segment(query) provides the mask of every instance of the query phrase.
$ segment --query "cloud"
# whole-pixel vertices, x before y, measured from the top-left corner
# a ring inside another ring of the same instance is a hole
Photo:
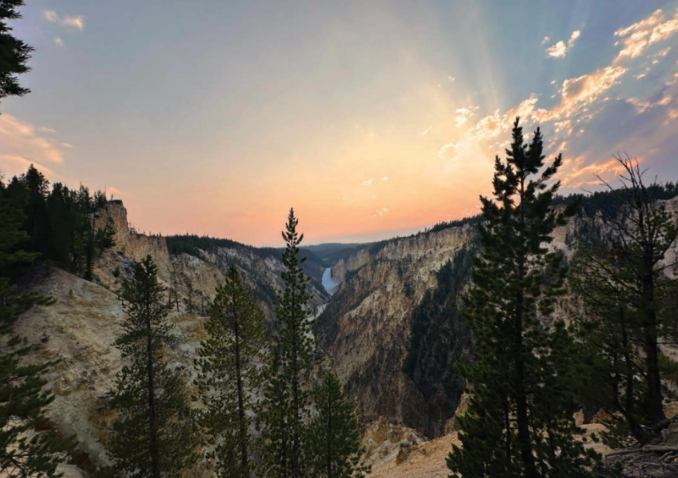
[[[457,155],[457,151],[460,145],[461,144],[452,142],[446,144],[442,146],[438,153],[438,157],[442,159],[456,159]]]
[[[476,106],[471,106],[467,108],[462,108],[456,109],[455,119],[455,123],[456,127],[460,127],[466,123],[474,114],[474,111],[479,108]]]
[[[52,10],[47,10],[43,11],[43,18],[47,20],[48,21],[54,22],[58,22],[59,18],[56,12]]]
[[[367,187],[372,186],[373,182],[373,180],[371,179],[369,179],[362,182],[362,185]]]
[[[8,114],[2,114],[0,117],[0,142],[3,146],[2,151],[5,156],[19,157],[23,158],[27,161],[42,164],[59,164],[63,163],[63,155],[58,146],[54,143],[52,139],[44,136],[42,134],[53,130],[41,128],[37,128],[31,124],[20,120]]]
[[[625,28],[617,30],[614,35],[621,39],[614,44],[623,46],[614,62],[618,62],[628,59],[639,57],[643,51],[650,46],[666,39],[678,31],[678,12],[670,19],[665,21],[665,16],[661,9],[654,12],[648,17]]]
[[[389,178],[385,176],[383,177],[381,177],[380,180],[385,182],[389,180]]]
[[[559,58],[564,58],[567,54],[569,50],[573,47],[576,40],[580,37],[581,33],[578,29],[571,34],[571,35],[567,43],[562,40],[547,48],[546,52],[550,57]],[[544,42],[548,41],[548,37],[545,37]]]
[[[516,116],[521,116],[523,124],[530,120],[540,123],[553,121],[560,122],[568,120],[581,113],[587,112],[588,108],[600,98],[602,94],[618,83],[620,78],[627,70],[626,68],[609,66],[588,74],[575,78],[565,80],[559,91],[561,98],[560,102],[550,109],[537,108],[538,97],[534,95],[523,101],[517,106],[503,114],[498,110],[482,119],[468,132],[473,140],[487,140],[509,131]],[[567,128],[571,130],[572,124]]]
[[[549,42],[550,41],[550,37],[549,36],[545,36],[541,43],[543,45]]]
[[[61,47],[65,45],[64,44],[63,40],[59,37],[58,36],[54,38],[54,42],[56,45]]]
[[[469,130],[472,139],[477,140],[485,140],[493,138],[509,130],[516,116],[523,118],[528,118],[538,114],[542,115],[545,110],[535,110],[535,106],[538,100],[537,95],[532,95],[531,97],[523,101],[516,107],[508,111],[502,115],[499,110],[495,111],[492,115],[482,118],[474,127]]]
[[[384,207],[377,210],[370,216],[373,217],[383,217],[387,216],[390,212],[389,208]]]
[[[85,20],[83,15],[73,16],[66,16],[62,17],[57,14],[55,10],[43,10],[43,18],[48,21],[55,23],[65,27],[70,28],[76,29],[81,31],[84,30]]]
[[[115,187],[111,186],[106,186],[105,189],[106,196],[112,199],[121,199],[119,198],[128,199],[136,196],[126,191],[123,191]]]
[[[625,68],[608,66],[592,73],[571,79],[565,80],[560,91],[562,97],[561,104],[552,111],[550,115],[564,115],[568,117],[572,115],[574,111],[581,107],[593,103],[604,92],[619,82],[619,78],[628,70]]]
[[[600,162],[595,162],[584,166],[584,157],[580,156],[575,159],[566,162],[565,166],[570,166],[571,171],[562,177],[561,182],[563,186],[571,189],[575,189],[582,186],[599,184],[600,182],[596,177],[617,176],[624,172],[623,167],[616,159],[612,158],[606,161]]]
[[[37,162],[29,160],[19,155],[10,155],[4,154],[0,156],[0,178],[6,179],[23,174],[26,172],[31,164],[46,176],[51,177],[49,178],[59,177],[59,175],[49,168],[45,167]]]

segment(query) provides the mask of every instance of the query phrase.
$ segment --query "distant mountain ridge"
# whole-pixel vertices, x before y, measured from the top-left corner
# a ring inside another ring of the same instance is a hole
[[[438,225],[429,230],[401,238],[396,238],[366,245],[338,261],[331,269],[332,277],[340,283],[321,316],[318,335],[322,348],[327,352],[350,396],[357,400],[365,422],[369,423],[381,416],[419,430],[431,438],[442,435],[460,400],[464,383],[457,366],[471,358],[472,335],[460,314],[460,297],[469,279],[471,258],[477,248],[477,224],[483,219],[478,216]],[[622,204],[624,193],[620,190],[556,198],[556,208],[572,201],[580,201],[578,214],[565,226],[555,229],[552,247],[564,251],[568,261],[575,257],[578,241],[597,245],[608,233],[601,219],[600,211],[609,213]],[[678,187],[671,183],[660,187],[652,187],[651,191],[658,200],[666,201],[669,209],[678,212]],[[574,304],[564,300],[558,312],[566,316]],[[678,252],[675,248],[669,252],[675,256]]]

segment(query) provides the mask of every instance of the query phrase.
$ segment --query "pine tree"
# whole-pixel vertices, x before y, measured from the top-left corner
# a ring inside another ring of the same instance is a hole
[[[109,216],[103,229],[98,229],[96,235],[96,243],[100,251],[112,248],[116,245],[115,236],[117,232],[113,219]]]
[[[666,273],[678,265],[678,261],[667,261],[667,252],[676,242],[678,235],[678,217],[666,210],[665,205],[656,198],[657,185],[645,186],[639,164],[628,158],[615,157],[625,172],[620,176],[624,201],[608,213],[602,212],[602,218],[611,231],[611,237],[596,248],[584,248],[573,283],[585,301],[591,315],[590,319],[580,317],[578,322],[587,344],[601,349],[594,354],[600,362],[596,368],[590,368],[592,382],[610,384],[604,388],[593,386],[597,393],[597,405],[608,407],[614,420],[617,412],[623,415],[630,431],[636,439],[644,443],[658,435],[660,429],[668,424],[663,410],[659,344],[659,337],[676,335],[675,311],[670,303],[671,295],[675,293],[676,280]],[[601,341],[599,346],[593,341]]]
[[[263,313],[257,309],[235,266],[229,268],[225,283],[217,288],[216,296],[208,308],[209,318],[204,327],[209,337],[202,341],[197,362],[199,373],[197,381],[203,407],[198,419],[215,450],[207,453],[208,461],[213,463],[220,478],[250,478],[252,469],[252,439],[250,432],[256,410],[256,393],[261,382],[259,367],[259,358],[265,342],[265,330],[263,324]]]
[[[360,445],[360,436],[359,429],[353,406],[345,397],[343,389],[337,377],[332,373],[327,373],[322,383],[315,388],[313,395],[315,407],[318,411],[309,423],[307,445],[310,476],[321,478],[363,478],[371,469],[362,461],[365,451]]]
[[[178,478],[183,470],[195,463],[197,456],[193,451],[196,441],[192,425],[184,380],[168,369],[164,351],[173,338],[166,320],[169,309],[165,304],[165,288],[158,282],[157,268],[149,255],[135,267],[133,279],[123,283],[121,294],[127,317],[124,323],[124,333],[115,343],[124,358],[129,360],[117,377],[115,395],[110,405],[120,415],[114,424],[108,450],[115,463],[106,472],[115,477],[125,476],[137,478]]]
[[[613,447],[621,446],[620,440],[629,432],[642,443],[649,441],[654,435],[643,427],[645,420],[644,407],[646,392],[642,378],[636,371],[644,369],[640,351],[642,346],[639,316],[626,305],[626,292],[621,284],[612,280],[609,271],[618,269],[625,258],[610,251],[580,247],[577,263],[570,278],[573,292],[582,299],[585,309],[583,313],[573,316],[577,332],[582,342],[582,355],[586,365],[582,371],[581,389],[577,393],[583,403],[600,407],[608,412],[611,421],[608,425],[610,432],[603,435],[607,444]]]
[[[285,290],[278,297],[279,304],[276,310],[276,325],[278,329],[278,338],[271,348],[265,397],[264,436],[268,449],[270,476],[285,478],[299,478],[306,475],[304,467],[304,451],[305,421],[309,412],[309,393],[310,371],[313,365],[312,354],[314,347],[308,303],[310,298],[307,292],[308,279],[301,268],[304,258],[299,258],[299,247],[304,235],[297,232],[298,220],[291,208],[286,228],[282,235],[287,245],[282,257],[284,268],[282,278],[285,284]],[[271,450],[271,446],[277,446],[279,449]]]
[[[28,72],[30,69],[27,65],[28,60],[30,59],[33,48],[22,41],[17,39],[11,34],[12,28],[7,25],[7,21],[22,18],[17,9],[25,4],[23,0],[0,0],[0,50],[1,54],[0,58],[0,99],[10,96],[22,96],[28,93],[30,90],[21,86],[18,81],[17,75]]]
[[[36,434],[32,439],[27,436],[38,421],[44,421],[43,410],[52,402],[53,396],[42,388],[47,383],[42,377],[49,369],[50,363],[23,365],[20,358],[27,350],[24,341],[14,335],[13,326],[19,315],[35,304],[50,305],[54,300],[34,294],[16,295],[7,277],[0,276],[0,475],[8,477],[53,477],[59,461],[55,454],[58,450],[57,444],[44,434]],[[24,252],[20,244],[28,240],[28,234],[22,227],[25,217],[19,204],[11,198],[5,197],[6,191],[4,185],[0,180],[0,275],[8,274],[11,264],[32,262],[38,254]]]
[[[86,221],[83,230],[83,238],[85,262],[84,273],[84,280],[93,281],[93,270],[96,257],[96,237],[93,229],[94,225],[92,221]]]
[[[573,207],[559,213],[551,205],[560,183],[551,180],[563,162],[560,154],[549,167],[544,165],[543,142],[540,130],[536,130],[529,146],[524,142],[522,129],[517,118],[512,133],[513,140],[504,163],[498,156],[495,161],[494,199],[481,197],[484,222],[479,225],[479,236],[483,251],[473,262],[472,283],[464,302],[465,315],[475,332],[474,366],[466,369],[466,375],[474,386],[468,411],[459,421],[463,449],[455,446],[448,458],[448,465],[456,477],[558,477],[587,476],[586,467],[593,452],[587,452],[575,436],[580,430],[574,423],[573,414],[577,408],[570,385],[574,345],[562,322],[554,321],[549,327],[555,299],[564,292],[565,268],[562,263],[562,253],[547,251],[554,228],[565,223],[567,216],[573,214]]]
[[[281,347],[277,344],[273,344],[267,358],[267,362],[263,372],[264,384],[263,390],[264,402],[259,420],[263,424],[262,439],[262,458],[260,473],[263,476],[275,478],[286,478],[291,477],[289,460],[290,454],[290,432],[289,421],[290,413],[289,386],[282,373]]]

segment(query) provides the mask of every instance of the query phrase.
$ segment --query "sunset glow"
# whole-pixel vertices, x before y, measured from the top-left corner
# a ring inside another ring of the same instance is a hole
[[[33,92],[25,98],[4,100],[0,124],[0,168],[5,176],[22,173],[33,162],[50,180],[76,185],[81,182],[124,201],[134,227],[145,232],[206,234],[258,245],[278,245],[287,210],[294,206],[309,243],[373,240],[418,231],[437,222],[478,214],[478,195],[489,193],[494,158],[508,144],[511,121],[520,115],[528,132],[541,125],[552,157],[561,151],[566,161],[561,173],[565,193],[596,189],[596,174],[612,179],[616,172],[610,154],[626,151],[664,180],[675,180],[678,139],[678,1],[625,2],[621,9],[612,1],[547,3],[482,1],[236,2],[203,2],[199,9],[191,2],[118,0],[111,2],[35,0],[28,3],[15,33],[37,49],[23,81]]]

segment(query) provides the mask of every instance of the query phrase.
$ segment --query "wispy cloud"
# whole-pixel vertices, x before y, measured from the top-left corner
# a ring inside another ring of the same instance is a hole
[[[23,157],[30,161],[43,164],[47,163],[60,164],[63,162],[63,155],[61,151],[51,138],[46,137],[42,134],[51,130],[46,131],[31,124],[20,120],[15,117],[8,114],[2,114],[0,117],[0,142],[3,146],[3,153],[7,155]]]
[[[474,111],[479,108],[476,106],[469,106],[471,107],[460,108],[456,109],[455,116],[455,123],[456,127],[460,127],[466,123],[474,115]]]
[[[460,145],[459,143],[452,142],[443,145],[440,149],[438,153],[438,157],[442,159],[456,159],[457,155],[457,151]]]
[[[371,179],[369,179],[362,182],[362,185],[366,187],[372,186],[373,182],[373,180]]]
[[[64,44],[63,40],[59,37],[58,36],[54,38],[54,42],[57,46],[62,47],[64,46]]]
[[[59,24],[65,27],[70,28],[76,29],[81,31],[84,30],[85,24],[85,19],[83,15],[71,16],[60,16],[56,11],[52,10],[43,10],[43,18],[48,21]]]
[[[663,10],[659,9],[646,18],[625,28],[619,29],[614,34],[621,39],[614,44],[623,46],[614,62],[618,62],[640,56],[643,51],[650,46],[666,39],[678,31],[678,10],[671,19],[666,20]]]
[[[556,43],[548,48],[547,48],[546,52],[550,57],[559,58],[564,58],[567,54],[569,50],[573,47],[575,42],[580,36],[581,32],[579,30],[575,30],[571,35],[567,42],[561,40]],[[542,43],[547,42],[550,38],[546,37]]]
[[[565,80],[559,92],[561,99],[559,103],[550,109],[537,108],[538,98],[535,94],[524,100],[517,106],[502,114],[499,110],[483,118],[468,132],[474,140],[487,140],[509,131],[516,116],[520,116],[524,120],[532,120],[536,122],[560,122],[570,119],[574,116],[585,111],[588,107],[599,99],[605,92],[618,83],[620,78],[628,70],[623,67],[608,66],[592,73]]]
[[[573,189],[588,185],[594,185],[599,184],[598,176],[602,177],[609,176],[617,176],[623,172],[623,168],[616,159],[612,158],[608,160],[600,162],[596,162],[584,165],[584,157],[580,156],[564,165],[571,170],[564,175],[561,181],[563,186],[568,187]]]
[[[9,154],[2,154],[0,157],[0,177],[6,179],[13,176],[18,176],[26,172],[31,164],[41,172],[50,178],[60,177],[54,171],[33,160],[29,160],[22,156]]]
[[[386,176],[382,177],[379,179],[384,182],[389,181],[389,178]]]
[[[384,207],[384,208],[377,209],[371,216],[372,217],[379,217],[379,218],[387,216],[390,212],[389,208]]]

